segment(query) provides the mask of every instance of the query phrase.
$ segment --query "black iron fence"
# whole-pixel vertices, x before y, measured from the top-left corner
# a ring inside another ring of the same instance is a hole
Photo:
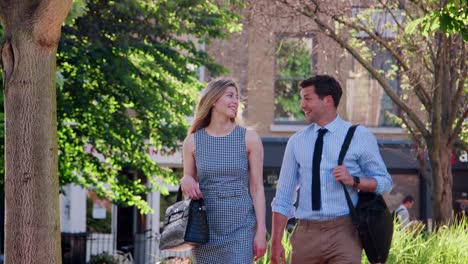
[[[190,256],[190,252],[178,252],[160,251],[158,248],[158,235],[147,232],[142,234],[135,234],[131,240],[119,240],[111,234],[81,233],[62,233],[62,264],[115,264],[119,263],[132,264],[155,264],[165,259],[172,257],[186,257]]]

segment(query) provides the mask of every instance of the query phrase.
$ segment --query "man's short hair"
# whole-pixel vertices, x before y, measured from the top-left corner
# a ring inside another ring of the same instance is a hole
[[[415,201],[413,197],[414,196],[408,195],[403,199],[402,204],[403,202],[403,204],[407,202],[413,202]]]
[[[338,107],[342,94],[342,88],[338,82],[334,77],[327,75],[316,75],[312,77],[304,80],[300,84],[301,89],[309,87],[314,85],[315,92],[321,100],[328,95],[332,96],[334,103],[334,107]]]

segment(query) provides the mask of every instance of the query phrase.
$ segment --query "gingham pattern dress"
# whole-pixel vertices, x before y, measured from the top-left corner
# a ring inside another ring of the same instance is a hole
[[[208,243],[192,250],[194,263],[199,264],[213,264],[217,263],[230,264],[253,264],[253,244],[256,222],[253,205],[248,186],[249,178],[248,167],[248,160],[245,142],[246,129],[236,125],[234,130],[227,136],[219,137],[212,136],[206,133],[205,129],[201,129],[195,132],[195,157],[197,172],[200,188],[206,203],[210,237]]]

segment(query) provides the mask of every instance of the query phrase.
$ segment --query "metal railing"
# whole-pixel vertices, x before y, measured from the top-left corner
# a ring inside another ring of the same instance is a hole
[[[160,251],[158,247],[158,242],[159,234],[155,234],[151,232],[147,232],[140,234],[135,234],[133,238],[129,240],[118,240],[111,234],[83,233],[62,233],[62,260],[63,264],[83,264],[92,263],[99,260],[101,264],[103,260],[121,259],[128,251],[135,264],[155,264],[165,259],[173,257],[179,257],[183,258],[192,256],[190,251],[177,252],[165,251]],[[119,260],[114,263],[119,263]],[[126,263],[133,263],[131,262],[123,262]]]

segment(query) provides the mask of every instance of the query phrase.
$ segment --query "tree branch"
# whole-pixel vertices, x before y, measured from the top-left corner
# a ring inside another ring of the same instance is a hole
[[[427,69],[429,73],[434,74],[434,70],[428,62],[428,61],[425,56],[422,56],[422,58],[423,66]]]
[[[393,19],[400,30],[403,31],[405,30],[401,24],[399,22],[391,11],[387,4],[382,1],[383,0],[378,0],[378,1],[384,8],[392,17],[392,19]]]
[[[420,165],[420,171],[424,179],[428,182],[430,182],[430,180],[429,176],[427,172],[425,157],[424,152],[425,148],[422,143],[421,141],[421,137],[419,137],[407,119],[405,115],[402,116],[402,121],[406,126],[406,128],[409,132],[414,145],[415,145],[416,151],[416,158],[417,158]],[[427,146],[427,141],[426,144]]]
[[[314,20],[317,24],[322,32],[326,35],[331,38],[341,46],[341,47],[346,49],[355,59],[359,61],[362,66],[368,70],[371,75],[375,77],[384,90],[394,103],[402,109],[410,118],[426,140],[429,140],[430,134],[428,130],[425,127],[423,123],[414,112],[414,111],[405,104],[393,90],[392,88],[381,74],[372,66],[352,47],[344,40],[339,37],[333,29],[318,18],[316,14],[311,15],[311,14],[306,12],[302,9],[297,8],[293,6],[286,0],[281,0],[279,1],[296,11]],[[318,10],[318,4],[317,6],[316,13]]]
[[[421,17],[424,16],[429,13],[429,9],[426,9],[422,3],[421,2],[421,1],[410,0],[411,3],[421,10],[423,14],[422,13]],[[435,52],[434,51],[431,44],[433,42],[431,41],[430,41],[425,37],[424,36],[425,42],[429,50],[429,52],[431,56],[432,61],[436,62]],[[406,16],[412,21],[415,19],[411,14],[412,10],[408,8],[406,4],[403,4],[403,8],[405,11]]]
[[[404,33],[405,29],[399,22],[393,14],[387,4],[382,1],[383,0],[378,0],[380,3],[391,16],[401,31]],[[434,70],[430,67],[429,66],[425,57],[423,57],[423,64],[430,73],[434,73]],[[404,3],[403,7],[405,14],[410,20],[414,20],[409,11]],[[413,39],[409,39],[407,35],[403,35],[404,39],[412,43],[410,44],[419,49],[421,48],[416,44],[415,43]],[[426,44],[430,47],[431,43],[427,40],[426,39]],[[434,58],[433,56],[430,57]],[[428,95],[427,98],[429,98]]]
[[[415,88],[415,92],[421,102],[425,108],[429,111],[431,111],[432,105],[430,99],[430,97],[427,93],[425,88],[422,84],[419,76],[418,76],[411,70],[409,66],[396,50],[391,47],[388,41],[376,34],[371,31],[370,29],[342,19],[334,15],[329,14],[326,12],[319,9],[319,11],[328,15],[334,20],[339,23],[341,23],[351,28],[362,31],[366,33],[379,44],[389,51],[403,69],[403,71],[408,77],[411,83]],[[306,15],[309,17],[311,15]]]
[[[55,48],[58,41],[60,37],[61,26],[71,8],[72,0],[49,0],[47,1],[41,1],[40,4],[36,10],[33,20],[37,22],[33,26],[33,34],[35,39],[40,46],[47,48]]]
[[[452,146],[458,138],[458,136],[461,131],[463,124],[468,116],[468,107],[466,104],[464,107],[464,113],[460,116],[454,129],[452,134],[450,135],[448,143],[448,146]]]
[[[401,118],[402,118],[402,121],[405,125],[410,134],[413,139],[413,141],[414,141],[418,139],[418,137],[414,129],[410,124],[406,118],[407,117],[403,114]]]
[[[432,150],[435,154],[440,147],[441,137],[444,132],[442,128],[443,94],[443,89],[442,85],[444,84],[445,69],[446,65],[442,61],[436,68],[436,73],[434,77],[435,83],[434,81],[433,104],[433,111],[431,117],[431,123],[432,133],[431,144]],[[445,43],[442,35],[438,31],[435,36],[439,36],[438,41],[437,57],[441,58],[445,58],[447,55],[445,47]]]
[[[415,124],[418,129],[425,138],[428,139],[430,135],[429,131],[425,127],[421,120],[417,116],[412,109],[407,106],[399,97],[381,74],[373,67],[353,48],[347,43],[336,35],[336,33],[327,25],[316,17],[314,20],[319,26],[325,34],[337,42],[341,46],[347,50],[355,59],[359,61],[361,65],[369,71],[376,79],[394,103],[398,105],[403,111],[407,113],[409,117]]]
[[[418,7],[426,14],[429,12],[428,9],[426,9],[421,1],[410,0],[410,2],[414,4]]]
[[[371,38],[375,40],[381,45],[387,49],[403,68],[405,71],[409,71],[409,67],[401,56],[391,47],[387,41],[386,41],[381,37],[374,33],[366,27],[360,26],[354,23],[341,19],[338,17],[334,15],[326,14],[331,17],[336,21],[354,29],[358,30],[363,31],[368,34]],[[327,13],[324,11],[320,10],[320,12]]]
[[[453,98],[453,105],[454,109],[451,114],[449,122],[450,126],[454,123],[457,116],[458,110],[458,105],[460,102],[462,98],[462,94],[464,89],[466,76],[466,50],[464,45],[462,45],[462,54],[460,57],[460,65],[459,67],[461,74],[456,73],[459,75],[459,81],[458,85],[457,90],[454,97]]]

